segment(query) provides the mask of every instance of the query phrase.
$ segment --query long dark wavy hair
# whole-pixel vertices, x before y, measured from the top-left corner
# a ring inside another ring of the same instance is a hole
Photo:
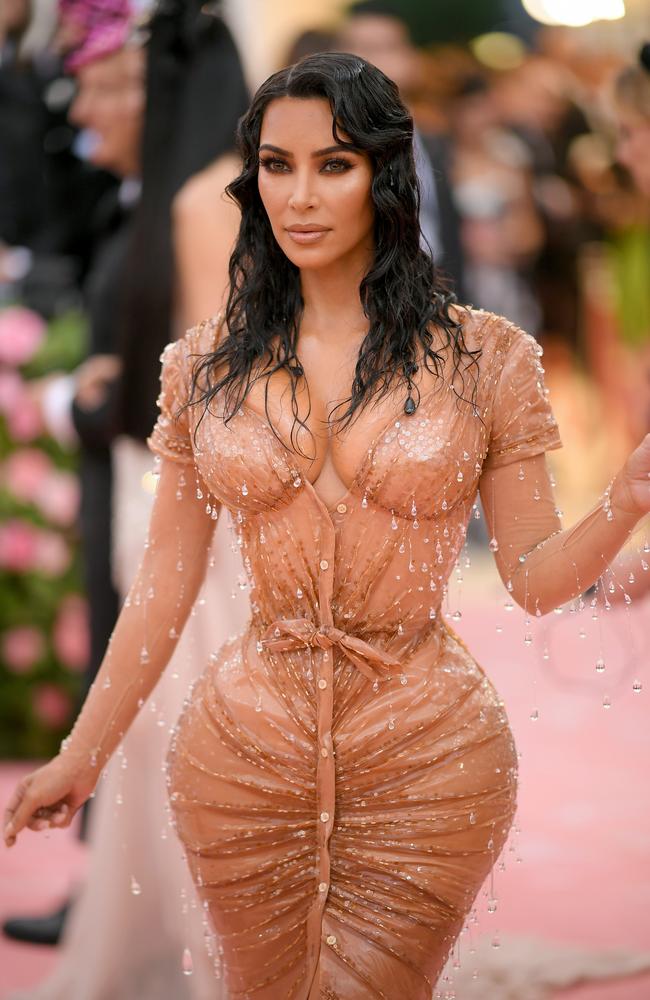
[[[226,423],[235,415],[254,382],[265,379],[265,414],[278,438],[268,411],[268,379],[282,368],[290,375],[293,422],[290,445],[295,448],[297,427],[309,428],[299,414],[296,391],[305,375],[296,353],[303,306],[299,269],[288,259],[276,241],[258,190],[259,142],[263,118],[269,103],[279,98],[324,98],[330,103],[334,142],[357,147],[369,156],[373,169],[371,195],[374,206],[374,261],[360,284],[360,296],[369,327],[359,351],[350,396],[328,415],[344,428],[370,400],[378,400],[402,382],[417,408],[420,393],[412,383],[419,354],[428,370],[440,377],[448,348],[453,356],[453,385],[459,373],[463,387],[456,394],[464,399],[464,370],[477,366],[479,352],[467,350],[460,324],[451,316],[450,305],[456,300],[420,243],[419,196],[413,153],[413,120],[399,97],[397,86],[378,69],[355,55],[325,52],[307,58],[271,76],[257,92],[247,113],[240,121],[237,135],[243,170],[229,186],[228,192],[241,208],[241,225],[230,263],[230,288],[225,315],[227,333],[215,349],[195,362],[190,406],[205,402],[205,412],[217,393],[223,394],[222,413]],[[439,352],[432,348],[434,327],[443,333],[446,343]],[[471,401],[477,393],[475,377]]]

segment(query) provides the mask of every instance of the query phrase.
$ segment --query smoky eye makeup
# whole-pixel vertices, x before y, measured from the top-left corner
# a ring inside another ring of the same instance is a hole
[[[289,167],[286,161],[276,156],[265,155],[259,157],[259,164],[261,168],[270,173],[282,173],[289,169]]]
[[[322,162],[319,167],[319,172],[334,174],[344,173],[353,168],[354,164],[348,159],[340,157],[329,157]],[[276,156],[262,155],[259,160],[260,168],[270,173],[284,173],[290,171],[290,164],[285,160]]]

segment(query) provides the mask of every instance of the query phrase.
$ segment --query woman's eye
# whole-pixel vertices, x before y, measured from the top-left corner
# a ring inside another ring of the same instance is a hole
[[[280,173],[286,171],[284,170],[289,168],[285,161],[275,158],[262,158],[260,161],[261,166],[267,171],[273,173]]]
[[[326,172],[337,173],[341,173],[351,169],[351,165],[348,161],[341,159],[329,159],[323,165],[322,170]]]

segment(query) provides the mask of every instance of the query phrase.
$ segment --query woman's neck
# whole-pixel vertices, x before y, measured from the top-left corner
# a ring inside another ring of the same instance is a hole
[[[349,342],[350,336],[364,334],[368,322],[363,309],[359,292],[361,282],[371,266],[369,255],[364,253],[362,260],[359,255],[353,262],[348,258],[336,262],[329,267],[315,270],[303,269],[300,274],[302,295],[304,306],[301,326],[313,336],[326,338],[330,341]]]

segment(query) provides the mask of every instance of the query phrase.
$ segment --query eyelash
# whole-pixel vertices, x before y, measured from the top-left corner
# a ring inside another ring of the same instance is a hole
[[[333,158],[325,161],[322,165],[321,172],[328,173],[342,173],[346,172],[352,168],[352,164],[348,161],[340,158]],[[271,157],[260,158],[260,166],[269,173],[282,173],[287,172],[283,169],[275,169],[276,164],[289,169],[288,164],[282,159]],[[325,168],[334,165],[339,169],[333,170],[326,170]]]

